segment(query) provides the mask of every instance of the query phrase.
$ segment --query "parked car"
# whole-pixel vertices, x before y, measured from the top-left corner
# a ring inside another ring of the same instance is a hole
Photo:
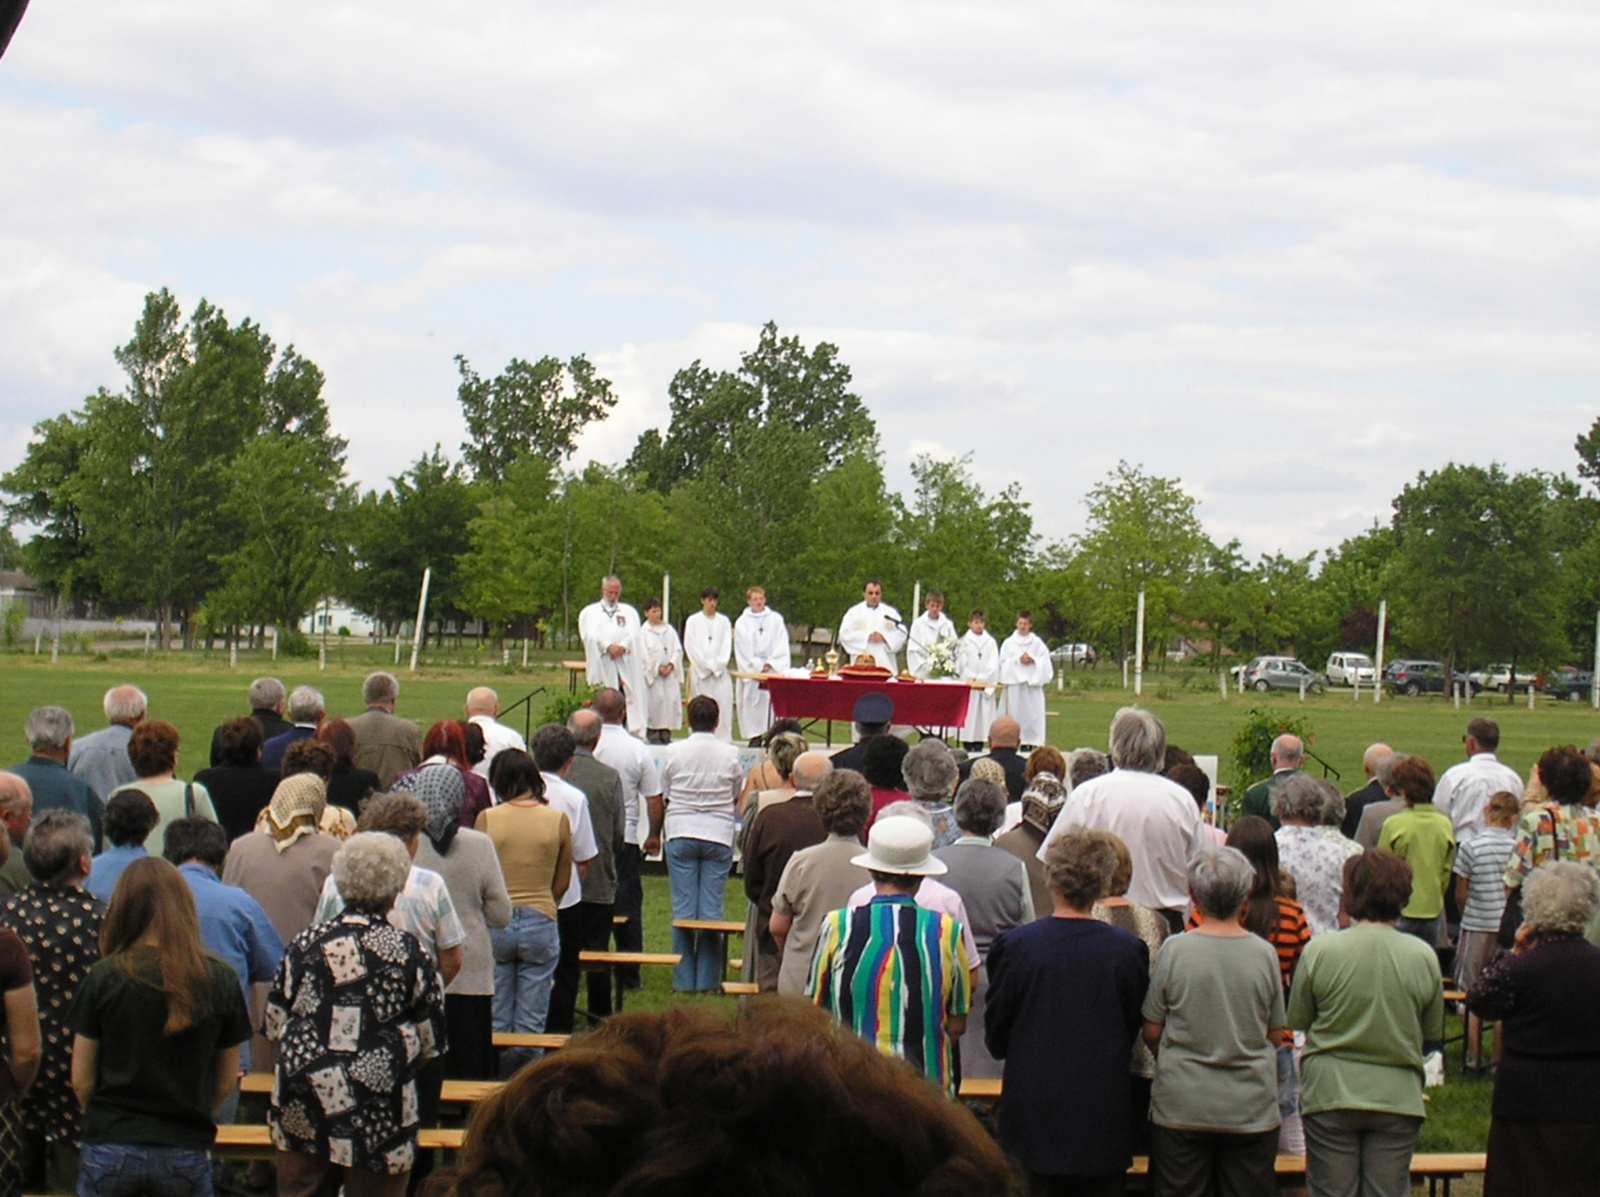
[[[1582,670],[1572,666],[1563,666],[1554,671],[1544,682],[1543,691],[1552,697],[1578,702],[1591,700],[1594,681],[1593,671]]]
[[[1051,651],[1051,660],[1059,664],[1094,664],[1097,659],[1096,651],[1088,643],[1064,643]]]
[[[1446,693],[1444,665],[1439,661],[1419,660],[1397,660],[1389,664],[1384,671],[1384,683],[1402,694],[1413,696],[1425,693]],[[1464,692],[1470,694],[1480,693],[1483,687],[1458,670],[1453,672],[1453,684],[1464,688]]]
[[[1275,689],[1298,691],[1303,688],[1312,693],[1322,693],[1326,687],[1326,680],[1293,657],[1263,656],[1255,659],[1245,666],[1240,677],[1242,686],[1263,692]]]
[[[1324,672],[1329,684],[1351,686],[1355,685],[1372,686],[1376,679],[1376,668],[1371,658],[1361,653],[1342,652],[1330,654]]]
[[[1490,689],[1506,694],[1513,688],[1520,690],[1530,685],[1543,688],[1544,678],[1531,669],[1518,670],[1513,674],[1512,666],[1503,663],[1490,665],[1481,670],[1469,672],[1467,676],[1482,689]]]

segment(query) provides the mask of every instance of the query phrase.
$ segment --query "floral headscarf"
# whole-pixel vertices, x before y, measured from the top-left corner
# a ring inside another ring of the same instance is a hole
[[[395,790],[408,792],[421,801],[428,812],[429,822],[425,832],[437,852],[446,855],[460,826],[462,809],[465,798],[465,783],[458,768],[452,764],[430,764],[396,780]]]
[[[1023,823],[1042,833],[1049,832],[1066,801],[1067,791],[1061,781],[1048,771],[1042,771],[1036,774],[1021,799],[1021,816]]]
[[[284,778],[278,785],[268,805],[258,820],[256,830],[269,834],[273,837],[277,851],[281,853],[302,837],[316,833],[326,807],[325,784],[313,773],[303,773]]]

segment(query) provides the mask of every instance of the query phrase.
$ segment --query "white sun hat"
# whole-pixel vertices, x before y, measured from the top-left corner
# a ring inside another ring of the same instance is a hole
[[[876,820],[869,833],[867,852],[852,858],[851,864],[876,872],[913,876],[935,876],[947,873],[946,864],[932,855],[933,834],[929,827],[917,819],[905,816],[892,816]]]

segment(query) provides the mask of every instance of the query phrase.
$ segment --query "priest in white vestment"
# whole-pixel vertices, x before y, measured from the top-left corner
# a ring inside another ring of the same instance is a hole
[[[644,667],[646,694],[646,740],[652,743],[669,743],[672,732],[683,725],[683,649],[676,630],[663,620],[662,604],[652,598],[645,606],[645,621],[640,630],[637,642]]]
[[[1047,743],[1045,687],[1054,675],[1047,645],[1032,629],[1031,613],[1023,612],[1018,615],[1015,632],[1005,640],[1000,649],[1000,682],[1006,687],[1004,695],[1004,713],[1017,720],[1021,730],[1022,746],[1036,747]]]
[[[906,645],[907,670],[914,676],[926,680],[931,673],[930,651],[942,640],[956,641],[958,635],[953,621],[945,613],[945,600],[941,592],[933,591],[927,596],[925,612],[917,617],[911,626]]]
[[[766,597],[763,587],[752,587],[747,594],[747,608],[734,623],[734,655],[740,673],[784,673],[791,665],[790,643],[786,624],[781,614],[766,606]],[[772,723],[770,694],[759,682],[742,678],[738,682],[738,736],[748,742],[766,735]]]
[[[643,664],[634,642],[641,622],[636,608],[620,601],[622,584],[616,576],[603,579],[601,600],[583,608],[579,615],[578,628],[585,651],[588,683],[591,687],[613,687],[623,692],[627,710],[627,727],[638,736],[645,732],[645,688]]]
[[[717,702],[719,713],[715,736],[725,742],[732,743],[733,680],[728,670],[733,641],[732,626],[727,617],[717,611],[719,591],[709,585],[701,593],[702,611],[689,616],[684,625],[683,646],[690,663],[689,676],[689,698],[705,694]]]
[[[850,608],[842,619],[837,640],[851,661],[862,654],[870,654],[880,666],[897,675],[899,671],[897,654],[906,641],[907,631],[898,611],[882,601],[882,585],[872,579],[865,584],[863,601]]]
[[[1000,679],[999,646],[986,629],[986,618],[983,611],[974,609],[969,619],[969,630],[961,637],[958,647],[958,674],[963,681],[983,686],[972,690],[966,721],[960,732],[961,745],[969,752],[982,752],[988,737],[990,726],[999,713],[995,687]]]

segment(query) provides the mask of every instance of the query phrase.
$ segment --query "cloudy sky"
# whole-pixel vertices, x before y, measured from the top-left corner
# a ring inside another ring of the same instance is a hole
[[[1600,416],[1600,11],[1592,3],[1150,2],[773,4],[369,0],[34,0],[0,71],[0,468],[21,459],[32,423],[120,381],[109,350],[127,337],[146,291],[168,285],[188,310],[203,295],[319,362],[355,477],[378,486],[438,440],[452,452],[462,439],[452,355],[463,352],[485,376],[514,356],[589,354],[623,398],[580,455],[620,462],[641,430],[666,423],[669,377],[694,358],[730,369],[769,318],[785,332],[837,343],[880,427],[891,484],[904,488],[914,453],[970,453],[986,486],[1019,481],[1048,537],[1081,528],[1084,492],[1122,457],[1185,481],[1214,537],[1240,537],[1247,551],[1310,552],[1370,525],[1409,478],[1452,460],[1571,470],[1573,438]]]

